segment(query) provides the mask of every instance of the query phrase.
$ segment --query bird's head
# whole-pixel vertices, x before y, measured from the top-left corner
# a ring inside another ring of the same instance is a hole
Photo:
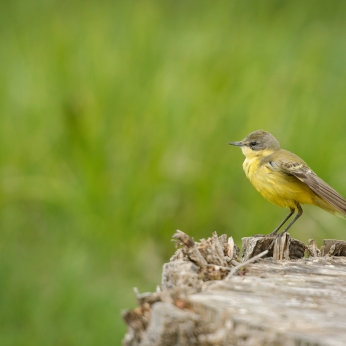
[[[237,142],[229,142],[230,145],[238,146],[241,147],[243,154],[247,157],[252,157],[256,156],[263,155],[265,150],[265,156],[275,151],[280,150],[280,145],[276,138],[268,132],[262,130],[258,130],[249,134],[246,138],[241,141]]]

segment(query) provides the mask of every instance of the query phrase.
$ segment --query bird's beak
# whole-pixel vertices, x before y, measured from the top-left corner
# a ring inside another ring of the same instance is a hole
[[[237,141],[239,142],[229,142],[228,144],[230,145],[237,146],[241,147],[245,145],[244,144],[242,141]]]

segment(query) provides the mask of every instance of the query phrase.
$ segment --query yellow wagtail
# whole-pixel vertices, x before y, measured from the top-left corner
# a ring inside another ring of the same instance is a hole
[[[289,208],[290,212],[287,216],[270,235],[274,236],[285,223],[293,214],[296,209],[298,214],[284,230],[281,234],[285,233],[303,213],[301,204],[312,204],[321,208],[328,212],[345,218],[346,212],[346,201],[341,195],[315,174],[301,158],[294,154],[281,148],[279,143],[274,136],[267,132],[262,130],[251,132],[244,140],[237,142],[231,142],[228,144],[241,147],[242,151],[246,158],[243,164],[243,168],[247,177],[260,194],[270,202],[284,208]]]

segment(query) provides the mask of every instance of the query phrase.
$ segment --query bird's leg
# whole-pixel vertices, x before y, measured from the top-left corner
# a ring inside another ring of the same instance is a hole
[[[268,235],[269,236],[276,236],[278,231],[280,230],[280,229],[293,214],[295,210],[296,209],[290,208],[290,212],[286,217],[273,232]],[[293,221],[283,232],[287,231],[287,230],[301,214],[298,217],[298,213],[296,217]]]
[[[298,218],[302,215],[303,211],[299,203],[297,202],[295,202],[298,212],[294,219],[292,221],[280,234],[277,234],[277,232],[280,228],[294,212],[294,208],[293,210],[292,208],[290,213],[283,222],[279,225],[275,231],[270,234],[271,237],[271,235],[275,236],[275,237],[271,243],[268,248],[268,250],[272,248],[275,242],[279,237],[280,239],[282,235],[287,232],[290,227],[296,222]]]
[[[298,212],[294,219],[292,221],[280,234],[280,236],[287,232],[288,230],[297,220],[303,213],[303,210],[298,202],[295,202],[296,206],[297,206]]]

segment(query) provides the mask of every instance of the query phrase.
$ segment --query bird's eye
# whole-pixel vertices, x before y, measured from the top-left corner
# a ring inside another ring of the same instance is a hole
[[[255,141],[251,142],[250,141],[250,146],[252,146],[252,147],[257,145],[258,143]]]

